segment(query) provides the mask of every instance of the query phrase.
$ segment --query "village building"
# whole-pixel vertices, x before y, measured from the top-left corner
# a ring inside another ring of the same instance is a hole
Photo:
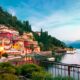
[[[21,36],[19,36],[19,32],[11,28],[9,28],[3,25],[0,25],[0,48],[2,49],[3,47],[3,51],[6,53],[11,54],[20,54],[21,55],[30,54],[34,52],[36,53],[40,52],[40,47],[38,46],[38,42],[33,40],[35,39],[34,38],[32,33],[30,32],[31,33],[27,32],[29,33],[23,33],[23,35]]]

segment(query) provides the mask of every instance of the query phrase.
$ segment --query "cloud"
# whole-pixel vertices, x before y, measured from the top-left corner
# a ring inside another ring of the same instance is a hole
[[[76,12],[71,15],[68,15],[68,12],[67,14],[63,12],[60,14],[60,12],[57,12],[54,16],[54,14],[48,17],[48,19],[45,19],[43,22],[43,24],[47,24],[46,25],[44,28],[44,29],[49,31],[49,34],[56,37],[61,40],[71,40],[71,41],[80,39],[79,37],[80,35],[80,16],[79,18],[80,15],[78,11],[78,13]],[[53,20],[54,19],[56,20]]]
[[[53,13],[51,15],[47,16],[43,19],[42,20],[39,20],[38,19],[36,20],[34,19],[34,23],[32,24],[33,25],[33,27],[43,27],[43,29],[46,29],[46,28],[49,29],[50,28],[52,29],[52,28],[58,28],[58,27],[61,27],[68,24],[74,24],[76,22],[76,19],[78,19],[80,14],[78,14],[75,12],[73,15],[69,15],[69,13],[66,14],[66,12],[63,11],[57,11],[57,12]],[[75,13],[76,13],[77,16],[75,16]],[[37,21],[37,22],[36,21]]]
[[[15,7],[16,13],[16,15],[19,19],[24,20],[31,20],[29,19],[37,17],[39,19],[43,17],[44,17],[41,13],[37,11],[31,6],[25,2],[22,1],[20,4]]]
[[[45,31],[46,29],[49,33],[50,34],[53,36],[57,37],[58,39],[65,40],[65,39],[67,40],[71,40],[75,39],[73,40],[79,39],[78,36],[80,35],[79,33],[80,27],[79,29],[80,23],[80,0],[56,0],[58,1],[54,0],[50,0],[52,1],[48,0],[47,1],[45,0],[39,0],[41,1],[37,0],[33,1],[34,0],[21,0],[19,4],[17,2],[17,6],[13,7],[9,7],[8,11],[14,16],[15,14],[19,19],[24,20],[29,20],[31,25],[32,25],[33,30],[40,30],[42,27]],[[75,28],[78,27],[77,29]],[[74,35],[76,36],[73,36]]]
[[[50,34],[52,34],[57,38],[61,40],[70,40],[71,41],[80,40],[80,36],[79,38],[80,34],[80,25],[65,25],[67,26],[57,28],[50,30]]]
[[[16,12],[13,8],[9,8],[8,11],[11,15],[12,13],[12,16],[15,16],[16,14]]]
[[[36,18],[36,21],[34,18],[34,23],[32,24],[33,30],[40,30],[40,28],[44,28],[43,29],[48,31],[50,35],[54,36],[61,40],[76,40],[80,39],[79,37],[80,35],[80,1],[78,0],[77,1],[79,2],[75,2],[77,3],[72,6],[70,8],[69,6],[67,10],[61,9],[62,10],[58,10],[54,12],[54,11],[49,15],[46,16],[40,20],[41,19]]]

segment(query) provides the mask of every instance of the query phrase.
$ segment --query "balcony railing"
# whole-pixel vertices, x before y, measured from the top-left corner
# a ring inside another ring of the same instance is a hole
[[[47,67],[47,68],[50,73],[54,76],[57,77],[57,76],[66,77],[71,77],[75,80],[80,80],[80,65],[72,64],[67,64],[54,62],[44,62],[46,61],[42,62],[48,64],[46,65],[50,64],[52,65]]]

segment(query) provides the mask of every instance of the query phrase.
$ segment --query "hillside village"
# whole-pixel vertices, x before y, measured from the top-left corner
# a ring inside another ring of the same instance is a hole
[[[23,21],[19,20],[16,16],[13,16],[2,8],[1,6],[0,9],[0,58],[2,58],[3,54],[7,53],[5,54],[9,56],[7,57],[12,56],[13,59],[13,56],[15,60],[15,56],[19,55],[17,56],[21,58],[24,56],[30,55],[29,56],[31,57],[27,59],[31,59],[32,55],[34,58],[34,54],[40,56],[42,61],[42,56],[52,57],[52,52],[54,53],[55,51],[56,55],[58,52],[60,56],[60,53],[64,53],[68,50],[69,52],[67,53],[72,53],[71,51],[74,49],[68,48],[67,47],[65,43],[50,35],[49,34],[46,30],[45,32],[42,28],[39,32],[37,30],[36,32],[32,30],[32,27],[29,21]],[[5,61],[7,61],[6,59]]]
[[[30,54],[33,55],[34,53],[37,54],[44,56],[49,56],[47,57],[51,56],[50,57],[52,56],[52,52],[50,51],[41,51],[40,48],[38,41],[35,40],[32,32],[24,32],[23,35],[20,35],[18,31],[10,27],[8,27],[4,25],[0,25],[0,57],[2,57],[2,55],[6,53],[7,54],[13,56],[11,55],[16,56],[14,55],[21,56],[25,56],[29,54],[30,56]],[[66,51],[66,49],[64,49],[58,48],[56,52],[56,54],[59,53],[65,53]],[[39,35],[40,36],[41,35],[40,32],[36,32],[38,36]],[[32,60],[31,57],[30,59]],[[69,53],[71,53],[70,51]]]
[[[18,31],[11,28],[8,28],[8,27],[4,25],[0,25],[0,52],[1,50],[3,55],[3,53],[14,54],[21,54],[19,55],[31,54],[33,52],[37,53],[40,52],[40,47],[38,46],[38,42],[34,40],[33,34],[30,32],[26,33],[22,33],[24,34],[20,36]]]
[[[80,26],[79,28],[80,22],[80,8],[79,10],[80,4],[80,0],[0,0],[0,80],[80,80],[80,36],[79,38],[80,32]]]

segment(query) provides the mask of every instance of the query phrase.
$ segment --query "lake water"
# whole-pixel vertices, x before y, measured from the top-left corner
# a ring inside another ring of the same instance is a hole
[[[62,63],[73,64],[79,64],[80,66],[80,49],[76,49],[76,52],[73,54],[67,54],[63,57],[61,61]]]
[[[67,54],[63,57],[61,61],[62,63],[71,64],[76,64],[80,65],[80,49],[78,49],[77,48],[76,53],[72,54]],[[65,76],[69,76],[68,71],[68,66],[64,66],[58,65],[55,67],[54,63],[51,68],[50,66],[48,69],[48,71],[54,76],[60,76],[58,75]],[[74,78],[74,80],[80,80],[80,69],[76,68],[71,68],[70,75],[70,76]],[[59,68],[63,68],[63,70],[61,69]],[[79,70],[79,74],[78,72]],[[64,70],[65,69],[67,70]],[[74,72],[74,70],[75,70],[75,71]]]

